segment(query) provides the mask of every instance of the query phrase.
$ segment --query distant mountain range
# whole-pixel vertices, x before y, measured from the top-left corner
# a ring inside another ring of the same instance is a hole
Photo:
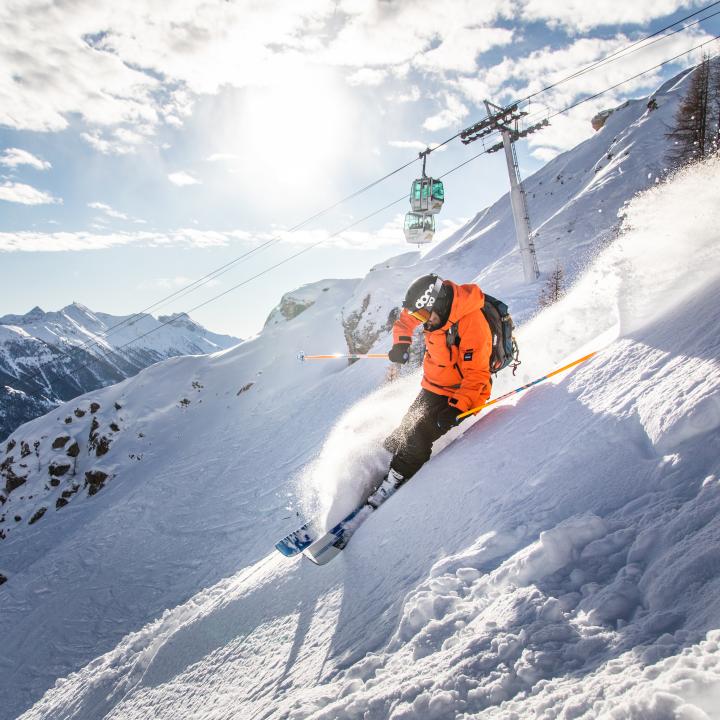
[[[239,338],[212,333],[183,314],[155,317],[148,314],[133,316],[118,316],[94,312],[79,303],[73,303],[56,312],[46,312],[37,306],[24,315],[6,315],[0,318],[0,438],[5,438],[20,425],[81,394],[124,380],[156,362],[180,355],[204,354],[226,349],[241,342]]]

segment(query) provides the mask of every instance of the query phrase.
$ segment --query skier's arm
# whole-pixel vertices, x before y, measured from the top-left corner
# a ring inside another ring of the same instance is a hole
[[[398,318],[393,326],[393,342],[396,344],[411,344],[414,329],[420,324],[420,320],[411,315],[403,308]]]
[[[490,396],[492,383],[489,365],[492,348],[492,335],[482,312],[478,311],[466,316],[459,321],[458,328],[458,333],[461,338],[459,348],[458,367],[462,375],[460,386],[449,399],[449,403],[462,412],[483,404]]]

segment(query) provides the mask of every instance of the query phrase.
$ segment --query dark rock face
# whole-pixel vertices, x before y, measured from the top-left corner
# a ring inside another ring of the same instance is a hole
[[[60,449],[64,447],[71,438],[68,436],[59,436],[53,441],[52,446],[53,449]]]
[[[95,414],[100,408],[100,406],[97,402],[93,402],[90,406],[90,410],[91,414]]]
[[[68,456],[74,458],[78,456],[80,452],[80,448],[78,442],[73,442],[73,444],[67,449],[66,454]]]
[[[4,488],[7,496],[25,483],[27,479],[27,475],[20,475],[16,474],[13,468],[13,464],[14,460],[13,456],[7,456],[6,458],[0,466],[0,478],[5,480]]]
[[[0,573],[0,585],[4,584],[8,579],[7,577]]]
[[[108,437],[99,435],[98,430],[100,426],[96,417],[93,417],[88,440],[88,446],[90,450],[94,450],[97,457],[100,457],[106,454],[110,450],[111,441]]]
[[[95,451],[98,458],[104,455],[108,452],[110,448],[111,442],[106,436],[101,436],[98,441],[96,447]]]
[[[28,524],[31,525],[38,521],[44,515],[47,510],[47,507],[42,507],[34,513],[30,520],[29,520]]]
[[[57,499],[55,507],[56,507],[56,510],[66,506],[69,502],[70,498],[78,492],[80,485],[74,484],[70,490],[66,490],[62,492],[61,497]]]
[[[48,468],[48,474],[52,477],[60,477],[66,474],[70,470],[71,466],[70,464],[66,464],[52,463]]]
[[[104,487],[105,483],[108,478],[108,474],[98,470],[85,472],[85,486],[88,487],[88,495],[91,496],[95,494]]]

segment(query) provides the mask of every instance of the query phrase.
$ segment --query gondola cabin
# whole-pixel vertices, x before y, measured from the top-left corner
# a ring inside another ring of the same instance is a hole
[[[405,237],[408,243],[417,244],[426,244],[432,242],[435,231],[435,215],[411,212],[406,214],[404,226],[404,231]]]
[[[428,177],[422,177],[414,181],[411,186],[410,199],[411,206],[414,213],[427,213],[434,214],[440,212],[444,201],[444,187],[442,181]]]

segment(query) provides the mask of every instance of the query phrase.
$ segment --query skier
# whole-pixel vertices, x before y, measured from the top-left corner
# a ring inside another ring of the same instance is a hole
[[[433,443],[459,423],[458,415],[485,402],[490,397],[491,385],[490,359],[492,351],[492,333],[483,311],[485,296],[476,284],[458,284],[429,273],[416,279],[407,290],[401,313],[393,328],[394,343],[388,355],[392,362],[403,364],[408,360],[413,331],[421,322],[424,328],[425,352],[421,390],[397,428],[384,440],[384,446],[392,455],[389,471],[377,492],[384,496],[388,483],[395,488],[410,479],[430,457]]]

